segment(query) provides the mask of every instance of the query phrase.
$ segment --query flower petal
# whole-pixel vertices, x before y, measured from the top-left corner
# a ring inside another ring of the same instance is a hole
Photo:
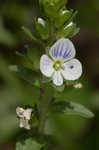
[[[80,62],[80,61],[77,60],[77,59],[73,59],[63,64],[63,68],[62,73],[63,77],[67,80],[76,80],[81,76],[82,72],[82,66]]]
[[[30,107],[28,110],[27,108],[24,112],[24,117],[28,120],[30,120],[31,116],[32,110]]]
[[[25,129],[30,130],[31,128],[29,123],[28,120],[26,120],[24,126]]]
[[[25,119],[23,118],[21,118],[20,121],[19,127],[22,128],[24,127],[25,123]]]
[[[22,119],[21,117],[19,127],[22,128],[24,128],[28,130],[30,129],[30,126],[28,120],[23,119],[25,118]]]
[[[63,83],[63,78],[60,72],[59,71],[55,71],[53,75],[53,83],[57,86],[61,86]]]
[[[51,77],[53,72],[54,72],[53,63],[51,59],[46,55],[42,55],[41,59],[40,60],[40,69],[43,74],[48,77]]]
[[[20,107],[17,107],[16,109],[16,113],[18,117],[23,118],[24,116],[24,109]]]
[[[73,44],[70,40],[65,38],[62,38],[56,42],[51,48],[49,54],[50,52],[50,56],[55,60],[59,60],[59,59],[63,61],[66,61],[74,57],[75,55],[75,49]]]

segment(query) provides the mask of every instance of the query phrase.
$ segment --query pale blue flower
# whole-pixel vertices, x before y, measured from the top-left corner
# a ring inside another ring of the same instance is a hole
[[[46,55],[42,55],[40,61],[40,69],[43,75],[45,75],[47,77],[52,77],[53,83],[57,86],[61,86],[63,83],[63,79],[68,80],[76,80],[81,76],[82,72],[82,66],[79,60],[75,59],[75,54],[76,52],[73,44],[70,40],[65,38],[62,38],[56,42],[51,48],[49,51],[49,53],[50,57],[49,57]]]

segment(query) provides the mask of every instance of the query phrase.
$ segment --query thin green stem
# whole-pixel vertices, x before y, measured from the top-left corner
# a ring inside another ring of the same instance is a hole
[[[41,135],[44,131],[45,123],[48,115],[49,109],[49,103],[51,100],[53,92],[52,93],[52,88],[48,85],[43,85],[45,86],[41,89],[43,89],[42,92],[43,95],[42,95],[40,107],[40,121],[39,128],[39,132]]]
[[[40,109],[41,107],[40,112],[40,121],[39,128],[39,132],[41,135],[44,131],[45,123],[47,115],[47,106],[48,108],[47,100],[43,99],[42,100],[41,104]]]

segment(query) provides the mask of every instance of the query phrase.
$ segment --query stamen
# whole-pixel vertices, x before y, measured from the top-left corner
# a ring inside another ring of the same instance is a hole
[[[62,62],[58,60],[58,61],[55,62],[53,66],[53,68],[57,71],[61,69],[62,69]]]
[[[57,69],[61,67],[60,66],[59,64],[56,64],[56,67]]]
[[[66,67],[62,66],[62,70],[65,70],[65,68]]]

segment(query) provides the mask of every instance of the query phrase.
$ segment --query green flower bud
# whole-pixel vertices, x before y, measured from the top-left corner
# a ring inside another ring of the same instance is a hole
[[[36,20],[35,23],[36,31],[37,31],[41,38],[41,39],[45,40],[48,39],[49,35],[49,25],[48,21],[44,21],[42,18],[38,18],[37,22]]]
[[[56,27],[59,28],[64,25],[64,23],[68,21],[69,20],[71,16],[73,11],[72,10],[68,11],[69,10],[61,10],[59,13],[59,15],[57,19],[55,21]]]
[[[64,27],[60,30],[58,32],[56,36],[57,38],[58,39],[62,37],[64,37],[68,38],[72,37],[79,32],[79,28],[77,28],[75,23],[72,22],[70,23]]]
[[[67,0],[42,0],[41,2],[44,8],[44,10],[48,17],[56,18],[57,16],[57,12],[58,14],[59,9],[64,8],[65,4],[66,4]]]

